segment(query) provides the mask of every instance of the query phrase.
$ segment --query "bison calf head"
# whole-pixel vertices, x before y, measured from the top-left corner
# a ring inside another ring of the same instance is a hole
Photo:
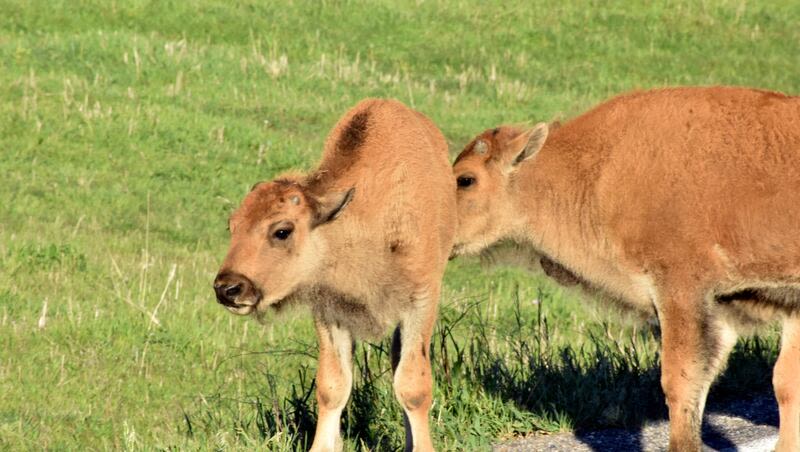
[[[322,195],[314,195],[297,181],[281,179],[271,182],[256,184],[229,220],[231,239],[229,251],[214,282],[214,289],[218,302],[234,313],[245,315],[257,310],[263,310],[291,295],[302,285],[310,282],[319,266],[326,244],[317,228],[336,219],[353,197],[354,189]]]
[[[511,234],[524,216],[515,211],[513,180],[519,165],[536,154],[546,141],[549,126],[541,122],[528,131],[506,126],[485,131],[466,146],[454,163],[453,169],[457,182],[458,224],[453,255],[476,253]]]

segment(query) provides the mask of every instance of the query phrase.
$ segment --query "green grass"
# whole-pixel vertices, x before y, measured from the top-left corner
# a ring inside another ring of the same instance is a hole
[[[796,2],[503,2],[271,2],[33,1],[0,1],[0,399],[0,449],[299,449],[313,436],[315,341],[309,315],[301,310],[267,326],[229,315],[216,305],[209,286],[228,244],[224,220],[252,184],[290,168],[312,168],[328,130],[347,108],[366,96],[395,97],[431,116],[447,136],[454,155],[473,134],[501,123],[568,117],[619,91],[675,84],[737,84],[800,93],[800,5]],[[639,424],[643,418],[665,415],[658,387],[658,342],[648,325],[635,326],[538,276],[511,269],[484,270],[476,260],[460,260],[450,264],[433,350],[436,384],[431,420],[435,444],[445,450],[483,449],[496,440],[524,433]],[[391,449],[402,444],[401,414],[393,398],[386,341],[357,347],[356,385],[342,423],[348,449]],[[712,398],[769,388],[768,368],[776,353],[775,333],[741,343]]]

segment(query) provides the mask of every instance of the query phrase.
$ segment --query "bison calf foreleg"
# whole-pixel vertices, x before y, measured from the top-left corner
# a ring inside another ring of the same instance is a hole
[[[669,450],[673,452],[683,452],[700,451],[702,446],[700,430],[706,397],[711,384],[724,365],[737,337],[734,331],[716,320],[701,300],[681,294],[665,300],[659,311],[659,316],[662,332],[662,385],[669,410],[670,428]]]
[[[316,381],[317,386],[316,395],[318,406],[318,413],[317,426],[311,451],[318,452],[338,451],[342,449],[342,442],[340,436],[340,416],[349,397],[352,384],[352,337],[349,332],[317,320],[316,326],[319,343],[319,360]]]
[[[428,416],[432,401],[432,388],[433,384],[429,354],[430,342],[436,314],[439,293],[438,288],[432,295],[414,299],[415,309],[401,323],[394,335],[392,347],[392,365],[394,373],[394,386],[396,396],[403,408],[406,431],[406,443],[405,450],[419,452],[433,450],[428,423]]]
[[[776,446],[776,451],[781,452],[796,451],[800,450],[800,317],[794,316],[784,320],[782,338],[781,350],[774,369],[773,382],[775,393],[779,406],[780,423],[779,440]]]

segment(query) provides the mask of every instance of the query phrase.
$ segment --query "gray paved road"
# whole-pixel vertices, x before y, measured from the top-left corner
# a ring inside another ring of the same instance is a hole
[[[721,451],[725,452],[742,451],[754,452],[771,451],[777,439],[778,416],[776,403],[772,395],[762,395],[751,399],[724,404],[710,405],[706,411],[703,428],[703,440],[708,451]],[[579,452],[624,451],[665,451],[668,440],[668,425],[666,421],[658,421],[646,425],[638,431],[613,429],[575,434],[561,434],[532,437],[504,442],[493,447],[496,452],[559,451]]]

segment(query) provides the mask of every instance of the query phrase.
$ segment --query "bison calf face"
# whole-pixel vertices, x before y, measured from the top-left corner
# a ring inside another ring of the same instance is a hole
[[[453,255],[475,253],[512,234],[517,226],[522,223],[524,215],[517,211],[517,203],[515,199],[518,194],[512,185],[513,175],[518,165],[535,154],[544,143],[547,135],[547,124],[539,124],[526,132],[512,127],[501,127],[484,132],[469,144],[465,148],[455,161],[453,169],[457,184],[458,227],[453,251]]]
[[[335,219],[353,197],[353,190],[321,196],[312,196],[300,183],[287,180],[279,180],[273,182],[257,184],[230,218],[229,223],[231,238],[229,251],[214,282],[214,289],[217,301],[233,313],[245,315],[274,305],[289,296],[304,284],[310,282],[324,254],[324,241],[316,228]]]

